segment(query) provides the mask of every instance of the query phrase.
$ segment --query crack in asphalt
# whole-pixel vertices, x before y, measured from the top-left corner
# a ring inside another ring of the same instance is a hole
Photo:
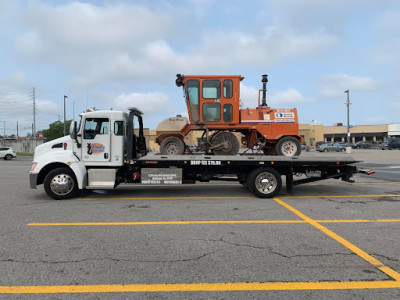
[[[380,254],[375,253],[371,254],[373,256],[377,256],[382,257],[390,261],[399,262],[400,262],[400,259],[392,258],[388,256],[387,256]]]
[[[246,247],[256,249],[267,250],[271,253],[282,257],[292,259],[292,258],[303,257],[319,257],[337,255],[357,255],[354,253],[342,253],[338,252],[332,253],[312,254],[305,254],[291,255],[287,255],[274,251],[269,247],[257,246],[247,244],[243,244],[235,243],[227,241],[222,238],[221,238],[217,240],[207,239],[196,239],[194,240],[213,242],[222,242],[231,245],[241,247]]]
[[[400,202],[400,200],[397,200],[390,197],[387,197],[383,198],[374,198],[368,201],[354,201],[350,200],[342,201],[330,198],[324,198],[323,200],[332,202],[336,203],[345,204],[367,204],[379,202]]]
[[[133,260],[127,259],[107,258],[109,257],[101,258],[90,258],[79,260],[52,261],[48,261],[40,260],[36,261],[22,260],[18,260],[7,258],[9,259],[1,259],[0,262],[23,263],[29,264],[42,263],[54,264],[75,263],[79,263],[89,261],[103,260],[107,260],[119,262],[124,262],[147,263],[173,263],[178,262],[195,261],[203,258],[209,255],[211,255],[217,252],[218,251],[212,251],[193,258],[182,259],[170,260]]]

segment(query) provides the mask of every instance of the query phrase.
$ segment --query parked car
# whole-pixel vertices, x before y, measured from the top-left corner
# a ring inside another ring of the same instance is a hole
[[[340,146],[345,148],[346,146],[347,148],[347,143],[343,142],[338,142],[338,143]]]
[[[389,150],[396,149],[400,149],[400,138],[389,138],[381,144],[381,149],[383,150],[387,149]]]
[[[362,149],[360,148],[366,149],[370,149],[372,146],[371,142],[367,141],[360,141],[356,143],[351,146],[354,149]]]
[[[8,147],[3,147],[1,148],[0,149],[0,158],[4,158],[4,160],[11,160],[12,158],[16,158],[16,153],[12,148]]]
[[[315,145],[316,146],[316,150],[319,151],[319,148],[321,144],[325,144],[325,142],[321,141],[317,141]]]
[[[342,151],[342,152],[346,151],[346,148],[342,146],[339,145],[339,143],[337,143],[327,142],[329,143],[321,144],[319,147],[318,151],[322,152],[326,152],[330,151],[331,152],[335,151],[337,152]]]

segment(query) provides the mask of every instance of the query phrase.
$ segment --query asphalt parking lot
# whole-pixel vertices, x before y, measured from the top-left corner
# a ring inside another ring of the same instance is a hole
[[[355,183],[330,180],[296,186],[293,194],[286,194],[285,189],[274,199],[258,199],[237,183],[215,183],[178,186],[123,186],[111,191],[91,191],[82,198],[59,201],[49,199],[40,185],[37,190],[29,190],[28,174],[31,164],[29,159],[20,158],[10,161],[0,161],[0,299],[284,299],[400,299],[400,151],[354,150],[351,156],[362,161],[358,166],[377,170],[376,176],[354,176]],[[312,152],[303,155],[318,155]]]

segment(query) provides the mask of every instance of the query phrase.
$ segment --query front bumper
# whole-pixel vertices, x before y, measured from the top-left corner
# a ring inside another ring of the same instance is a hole
[[[37,181],[38,173],[31,173],[29,174],[30,188],[32,189],[36,189],[37,183]]]

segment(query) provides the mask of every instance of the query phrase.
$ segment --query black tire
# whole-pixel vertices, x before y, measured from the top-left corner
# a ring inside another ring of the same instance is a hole
[[[272,168],[266,167],[268,168],[259,168],[252,171],[247,178],[247,183],[249,190],[261,198],[269,198],[273,197],[278,194],[282,186],[282,182],[281,175],[279,172]]]
[[[347,150],[344,148],[343,148],[339,151],[344,152]]]
[[[177,137],[173,136],[169,136],[163,140],[160,146],[160,151],[162,155],[183,155],[185,150],[185,146],[182,140]]]
[[[5,155],[4,160],[10,160],[14,157],[10,154],[6,154],[8,155]]]
[[[326,148],[321,151],[326,152],[329,150]]]
[[[215,155],[237,155],[239,151],[239,143],[236,137],[233,133],[227,132],[219,132],[212,138],[211,143],[214,147],[214,145],[224,144],[225,145],[218,149],[212,149],[212,153]]]
[[[44,183],[44,188],[48,196],[56,200],[70,199],[76,196],[79,190],[76,178],[72,170],[68,168],[57,168],[48,173],[45,178]]]
[[[282,137],[278,142],[276,146],[276,151],[278,155],[290,157],[295,156],[299,156],[301,153],[301,145],[300,143],[296,138],[292,137]]]

